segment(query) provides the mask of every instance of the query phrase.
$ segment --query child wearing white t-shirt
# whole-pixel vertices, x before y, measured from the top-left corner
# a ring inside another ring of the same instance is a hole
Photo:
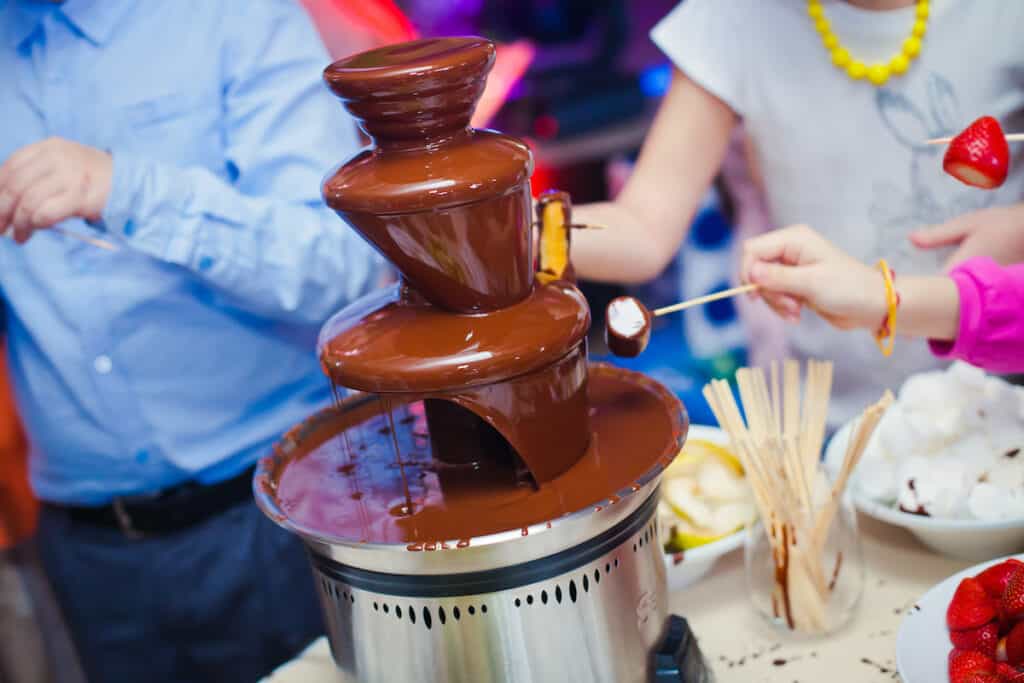
[[[608,229],[574,234],[573,261],[581,278],[636,283],[656,276],[672,258],[707,187],[720,166],[734,128],[742,119],[774,226],[807,223],[856,258],[869,263],[884,255],[897,273],[926,274],[940,269],[946,253],[918,248],[908,239],[911,233],[975,211],[979,228],[990,214],[984,208],[1024,198],[1024,165],[1014,165],[1002,189],[984,193],[961,185],[942,172],[942,147],[925,145],[926,139],[955,134],[981,115],[995,116],[1009,131],[1024,128],[1024,3],[987,0],[814,0],[809,4],[802,0],[685,0],[652,30],[652,39],[672,59],[677,71],[629,181],[614,202],[581,206],[574,211],[580,222],[607,225]],[[842,334],[810,315],[788,332],[787,345],[794,356],[836,360],[832,425],[849,419],[876,398],[882,388],[899,386],[907,375],[932,368],[939,362],[923,348],[903,344],[889,360],[880,356],[871,340]],[[828,48],[845,50],[850,62],[890,65],[911,38],[917,38],[917,50],[881,84],[872,83],[858,69],[837,68]],[[827,48],[814,22],[822,16],[833,35]]]

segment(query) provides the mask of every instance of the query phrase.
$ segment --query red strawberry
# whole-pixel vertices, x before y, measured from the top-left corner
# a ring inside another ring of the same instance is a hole
[[[989,596],[995,599],[1000,599],[1004,591],[1009,580],[1014,573],[1024,567],[1024,562],[1014,559],[1010,559],[1001,563],[991,566],[979,574],[975,578],[982,584]]]
[[[1024,616],[1024,571],[1020,571],[1012,574],[1008,580],[1007,584],[999,603],[1000,617],[1007,621],[1016,619]]]
[[[1011,665],[1004,662],[997,663],[996,673],[1004,683],[1024,683],[1024,672]]]
[[[943,170],[965,184],[985,189],[994,189],[1003,184],[1008,174],[1010,158],[1008,145],[1004,133],[997,120],[988,115],[975,121],[951,141],[943,161]]]
[[[1004,679],[995,673],[972,673],[958,679],[950,679],[950,683],[1004,683]]]
[[[988,595],[980,582],[973,578],[965,578],[960,583],[949,605],[946,618],[948,628],[952,631],[964,630],[977,628],[993,620],[996,615],[996,602]]]
[[[996,658],[999,661],[1005,661],[1012,665],[1017,665],[1024,664],[1024,621],[1015,625],[1010,631],[1008,635],[998,640]]]
[[[973,650],[995,658],[998,645],[1000,641],[998,623],[992,622],[980,627],[966,630],[950,632],[950,639],[954,647],[961,650]]]
[[[980,674],[996,674],[996,661],[976,651],[965,651],[954,649],[949,653],[948,666],[950,683],[966,683],[969,676]]]

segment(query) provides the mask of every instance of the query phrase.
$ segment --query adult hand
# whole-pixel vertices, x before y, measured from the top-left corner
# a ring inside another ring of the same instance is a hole
[[[801,225],[773,231],[747,241],[743,245],[741,265],[741,280],[759,285],[758,295],[779,314],[790,321],[798,320],[801,306],[807,306],[836,327],[843,329],[861,328],[876,329],[886,316],[886,288],[881,273],[846,254],[809,227]]]
[[[0,228],[6,233],[13,228],[13,238],[20,243],[26,242],[36,230],[48,228],[65,219],[76,217],[94,221],[99,220],[111,189],[112,175],[112,158],[104,151],[59,138],[50,138],[23,147],[6,159],[0,169]]]
[[[920,249],[935,249],[953,246],[957,248],[947,262],[947,270],[974,256],[988,256],[1002,265],[1024,262],[1024,203],[1008,206],[994,207],[965,214],[939,225],[918,230],[910,235],[911,242]]]

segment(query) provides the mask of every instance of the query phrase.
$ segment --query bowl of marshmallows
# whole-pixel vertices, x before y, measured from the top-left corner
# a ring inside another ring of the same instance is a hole
[[[1024,389],[965,364],[958,363],[943,371],[922,373],[909,378],[879,424],[853,476],[850,489],[858,509],[871,517],[908,529],[927,546],[943,554],[966,560],[983,560],[1024,551]],[[826,471],[836,472],[854,426],[851,422],[836,433],[825,452]]]

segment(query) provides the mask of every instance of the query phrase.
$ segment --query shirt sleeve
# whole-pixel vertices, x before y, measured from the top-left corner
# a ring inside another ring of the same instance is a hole
[[[182,167],[113,150],[112,192],[102,219],[106,229],[122,237],[130,246],[159,259],[188,268],[243,309],[272,318],[316,323],[373,285],[381,271],[379,255],[321,201],[320,186],[325,172],[354,155],[360,145],[354,123],[321,83],[321,73],[329,59],[311,23],[297,3],[273,2],[262,6],[271,10],[258,19],[226,20],[223,52],[223,133],[225,140],[225,178],[204,167]]]
[[[938,357],[961,360],[995,373],[1015,373],[1024,371],[1024,264],[1002,267],[986,256],[967,260],[950,273],[958,289],[960,301],[960,316],[958,334],[954,343],[930,341],[931,349]]]
[[[743,11],[734,0],[685,0],[678,5],[651,30],[651,39],[686,76],[730,106],[741,118],[746,110],[744,76],[747,70],[743,68],[742,32],[745,26],[742,15]],[[752,21],[748,15],[746,22]]]

